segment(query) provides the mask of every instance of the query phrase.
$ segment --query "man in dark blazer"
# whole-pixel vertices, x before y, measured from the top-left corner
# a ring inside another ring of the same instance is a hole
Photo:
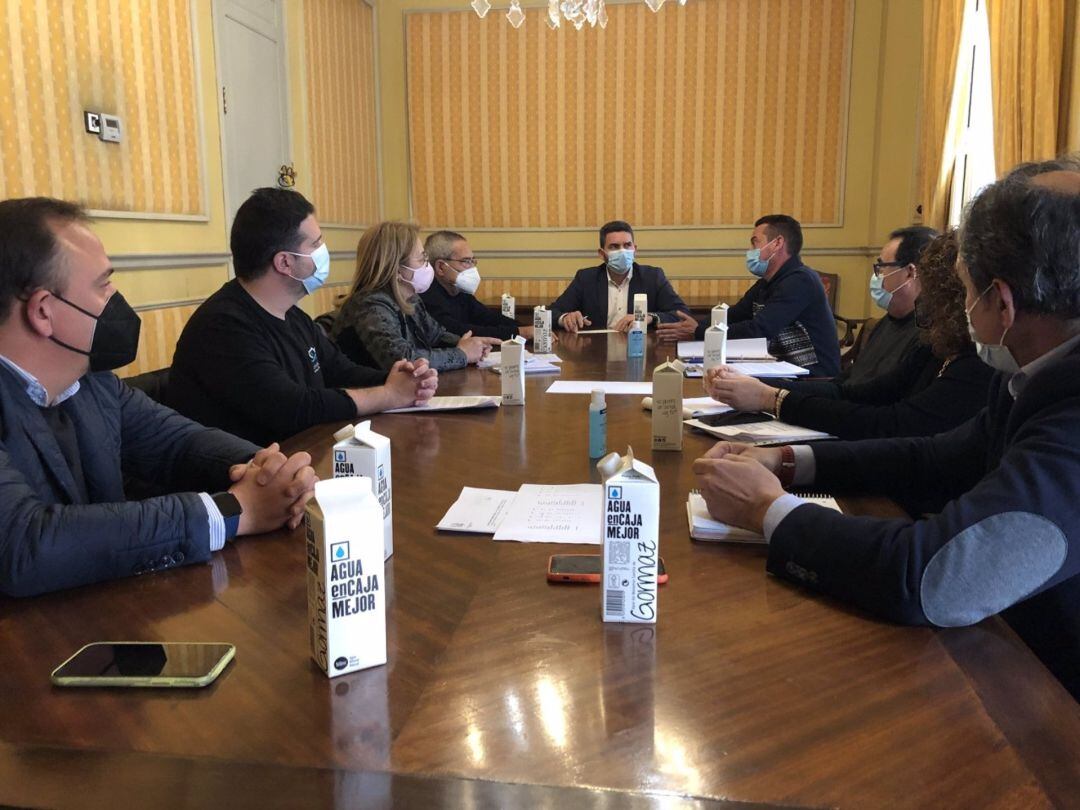
[[[140,319],[113,285],[110,262],[79,206],[45,198],[0,201],[0,527],[0,594],[24,596],[203,561],[233,536],[298,525],[315,481],[306,452],[285,459],[275,444],[266,449],[190,421],[125,385],[110,370],[132,362],[138,345]],[[125,476],[177,493],[132,502],[125,499]]]
[[[689,315],[688,308],[670,284],[661,268],[639,264],[635,261],[636,247],[631,226],[623,221],[612,221],[601,227],[599,255],[604,261],[600,265],[579,270],[570,285],[550,307],[554,324],[570,332],[591,328],[608,328],[626,332],[633,325],[634,295],[645,293],[648,297],[648,324],[676,321],[680,311]]]
[[[1080,476],[1080,162],[1067,160],[1022,166],[978,194],[965,214],[957,273],[965,289],[968,323],[980,357],[994,369],[986,409],[954,430],[931,437],[840,442],[767,449],[721,442],[693,465],[710,512],[717,519],[762,532],[768,543],[767,570],[896,622],[943,627],[971,625],[999,612],[1076,698],[1080,697],[1080,504],[1075,493]],[[855,517],[805,502],[781,486],[797,486],[843,494],[892,496],[917,519]]]

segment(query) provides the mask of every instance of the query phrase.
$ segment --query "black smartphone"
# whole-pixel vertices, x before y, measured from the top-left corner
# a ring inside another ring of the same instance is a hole
[[[599,583],[601,579],[602,567],[601,555],[591,554],[562,554],[550,556],[547,578],[551,582]],[[663,558],[659,558],[658,583],[663,584],[667,582],[668,578]]]
[[[218,643],[96,642],[83,647],[53,671],[51,679],[54,684],[63,686],[199,687],[208,685],[220,674],[235,655],[235,648],[232,644]]]

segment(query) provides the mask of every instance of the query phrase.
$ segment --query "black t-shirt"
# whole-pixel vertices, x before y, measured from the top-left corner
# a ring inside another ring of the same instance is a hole
[[[263,309],[234,278],[203,303],[187,323],[178,342],[170,374],[166,403],[186,416],[205,425],[217,427],[263,446],[286,438],[318,423],[355,419],[356,409],[352,399],[341,389],[376,386],[385,382],[386,372],[357,365],[344,356],[307,314],[294,305],[282,320]]]

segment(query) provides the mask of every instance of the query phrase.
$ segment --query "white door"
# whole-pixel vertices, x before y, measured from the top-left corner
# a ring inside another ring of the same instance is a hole
[[[225,185],[226,228],[230,229],[235,212],[255,188],[276,185],[280,167],[291,162],[289,137],[283,0],[214,0],[219,90],[219,108],[222,125],[223,166]]]

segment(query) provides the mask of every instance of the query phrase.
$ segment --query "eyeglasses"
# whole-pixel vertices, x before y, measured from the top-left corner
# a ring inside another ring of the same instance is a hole
[[[877,261],[872,264],[874,276],[882,276],[882,269],[891,267],[896,268],[901,268],[906,267],[908,263],[896,261],[887,262]]]
[[[466,256],[468,257],[456,258],[449,258],[445,261],[463,264],[467,268],[476,267],[476,258],[473,256]]]

